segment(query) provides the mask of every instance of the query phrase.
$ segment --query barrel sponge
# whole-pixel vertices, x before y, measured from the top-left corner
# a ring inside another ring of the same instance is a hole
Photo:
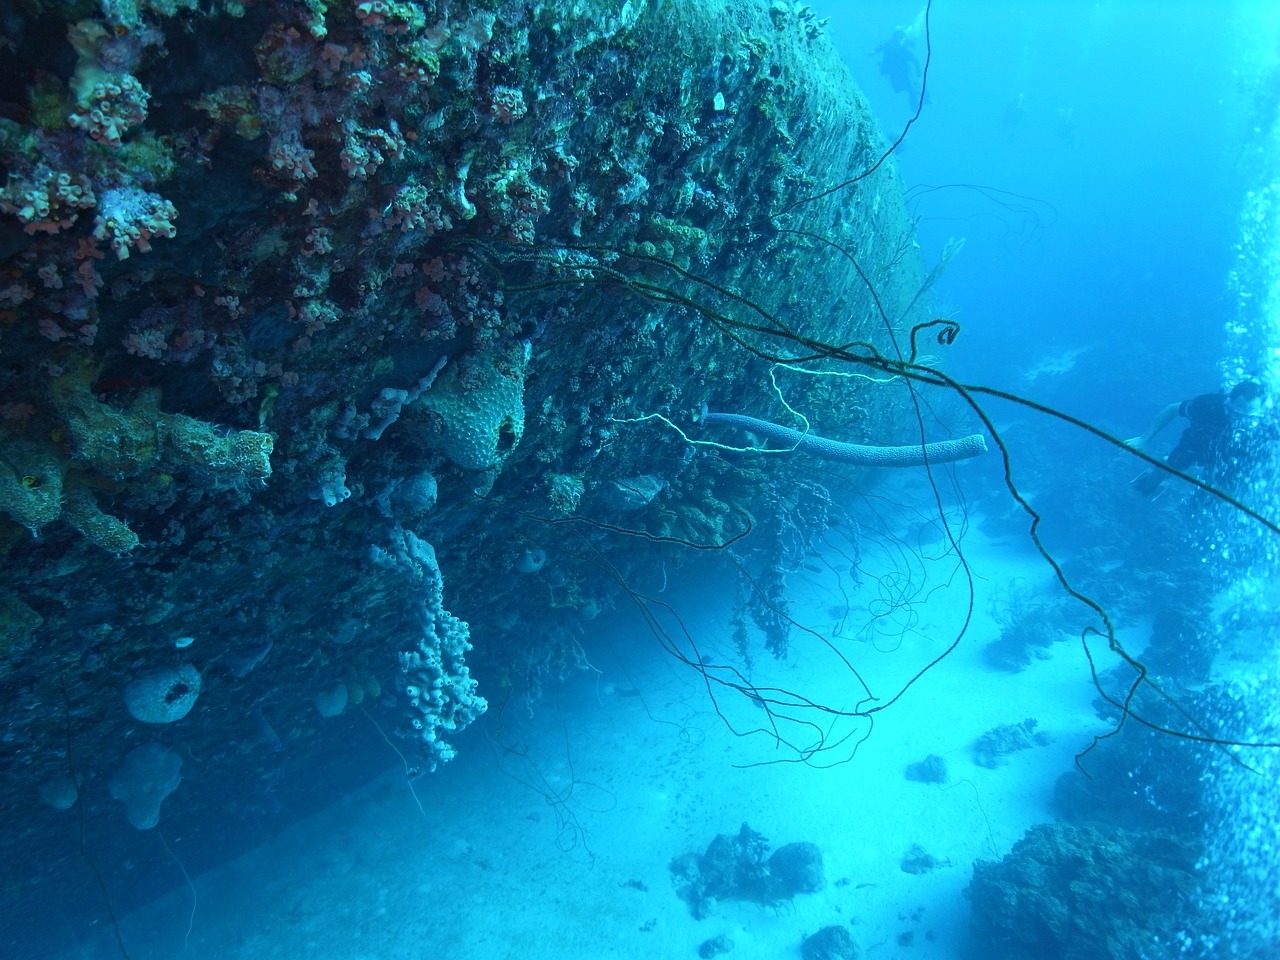
[[[131,681],[125,689],[124,699],[130,714],[143,723],[161,724],[174,722],[186,716],[196,701],[201,688],[201,675],[192,665],[185,664],[175,668],[160,668]]]
[[[126,755],[123,765],[113,776],[109,785],[111,796],[124,804],[127,818],[132,826],[139,830],[148,830],[158,825],[162,801],[181,783],[180,770],[183,762],[177,754],[157,743],[146,743],[135,748]]]
[[[62,508],[62,490],[65,471],[54,451],[13,437],[0,430],[0,509],[34,533],[60,516]]]
[[[442,418],[444,429],[441,444],[444,453],[458,466],[468,470],[489,470],[500,466],[522,437],[524,426],[523,390],[525,357],[523,344],[508,348],[465,356],[447,366],[429,391],[423,395],[422,403]]]

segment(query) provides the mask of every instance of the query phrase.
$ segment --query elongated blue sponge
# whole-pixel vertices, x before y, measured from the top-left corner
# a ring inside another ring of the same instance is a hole
[[[874,446],[837,441],[744,415],[708,412],[701,417],[702,423],[720,423],[741,428],[768,440],[830,460],[866,466],[897,468],[920,466],[931,464],[947,463],[979,456],[987,451],[985,439],[980,433],[952,440],[900,446]]]

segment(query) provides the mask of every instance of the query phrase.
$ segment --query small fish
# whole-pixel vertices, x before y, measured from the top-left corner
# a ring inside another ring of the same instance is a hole
[[[281,739],[264,715],[260,704],[255,703],[251,712],[257,724],[260,740],[274,752],[280,752],[284,750],[284,745]]]
[[[226,662],[227,669],[237,678],[242,678],[246,676],[261,663],[271,650],[274,642],[268,638],[263,644],[244,653],[228,656]]]

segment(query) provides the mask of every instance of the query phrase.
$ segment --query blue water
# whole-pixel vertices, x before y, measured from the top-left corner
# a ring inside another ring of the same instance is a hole
[[[1237,508],[1280,518],[1273,450],[1260,449],[1225,474],[1234,507],[1174,480],[1150,501],[1128,487],[1146,465],[1076,424],[1019,403],[975,393],[1010,459],[993,455],[939,474],[936,488],[915,472],[863,491],[841,486],[829,532],[788,571],[786,602],[798,625],[785,661],[758,650],[747,671],[734,622],[736,569],[722,557],[631,587],[650,599],[585,620],[539,699],[494,708],[456,741],[460,756],[423,778],[406,746],[357,703],[307,716],[332,746],[315,783],[243,782],[244,815],[225,862],[191,876],[183,863],[184,835],[138,833],[136,862],[105,878],[124,915],[87,907],[70,917],[57,906],[13,939],[60,957],[206,958],[571,958],[848,956],[800,951],[805,938],[832,925],[846,929],[863,957],[963,960],[980,957],[1094,960],[1280,956],[1280,752],[1253,744],[1280,740],[1277,533]],[[963,240],[935,286],[936,311],[961,325],[954,344],[929,349],[953,379],[1022,396],[1123,440],[1140,434],[1161,407],[1255,378],[1271,392],[1256,428],[1275,420],[1280,368],[1280,122],[1273,93],[1280,6],[1261,2],[941,2],[929,9],[927,99],[897,153],[927,269]],[[813,2],[891,141],[921,106],[878,71],[875,47],[923,13],[916,3]],[[787,843],[814,843],[825,864],[819,888],[779,895],[762,857]],[[757,691],[799,691],[825,709],[764,710],[757,695],[706,682],[728,663],[746,670]],[[738,892],[712,881],[711,841],[732,848],[744,823],[764,836],[764,854],[738,852]],[[984,429],[974,413],[943,389],[919,388],[957,434]],[[262,750],[289,749],[280,711],[257,711]],[[889,707],[869,721],[851,670]],[[66,856],[83,904],[98,893],[66,846]],[[1128,656],[1151,660],[1160,685],[1137,683]],[[1043,517],[1035,539],[1005,480]],[[239,761],[233,747],[223,757],[187,759],[189,773]],[[1149,449],[1163,457],[1186,424],[1173,423]],[[302,799],[311,790],[345,795],[317,812]],[[924,65],[923,21],[913,49]]]
[[[1089,362],[1053,400],[1106,425],[1134,423],[1171,394],[1217,388],[1224,326],[1236,313],[1224,283],[1238,238],[1242,198],[1259,176],[1247,158],[1256,122],[1251,95],[1258,63],[1240,63],[1247,31],[1266,32],[1268,4],[1137,3],[939,4],[930,17],[935,47],[930,66],[930,100],[899,158],[906,184],[973,184],[1015,193],[1047,229],[1032,232],[1020,217],[957,187],[923,195],[918,207],[922,248],[936,253],[950,236],[965,236],[967,245],[938,288],[943,302],[953,303],[971,344],[954,362],[983,356],[973,375],[1013,382],[1028,362],[1057,347],[1090,346]],[[887,128],[893,130],[910,115],[907,97],[893,94],[858,37],[885,37],[896,23],[910,23],[919,10],[914,4],[834,5],[830,29]]]
[[[964,327],[947,369],[968,381],[999,385],[1082,418],[1123,439],[1139,433],[1153,413],[1169,403],[1254,378],[1271,392],[1264,421],[1275,418],[1277,329],[1275,198],[1280,165],[1276,110],[1278,9],[1270,3],[935,3],[930,16],[929,99],[899,158],[908,185],[978,184],[1019,195],[998,194],[1046,228],[962,188],[917,189],[921,247],[936,254],[954,236],[967,241],[937,287],[940,302]],[[1182,596],[1215,583],[1214,621],[1191,628],[1211,632],[1226,704],[1209,695],[1203,704],[1234,711],[1233,721],[1216,728],[1225,739],[1276,739],[1276,543],[1274,531],[1186,494],[1148,503],[1114,498],[1116,483],[1139,469],[1016,410],[1002,412],[1018,442],[1051,446],[1024,478],[1045,510],[1045,538],[1069,550],[1107,542],[1088,562],[1107,565],[1109,581],[1094,596],[1123,594],[1125,580],[1162,567]],[[1134,795],[1147,794],[1149,809],[1207,822],[1205,866],[1219,871],[1212,902],[1238,937],[1072,955],[1169,956],[1206,949],[1211,955],[1274,955],[1280,948],[1275,921],[1279,897],[1274,751],[1245,749],[1224,769],[1180,750],[1154,750],[1140,769],[1129,771]],[[908,121],[917,104],[892,89],[868,52],[875,40],[918,18],[915,4],[829,5],[832,35],[890,131]],[[1275,447],[1219,478],[1249,505],[1271,519],[1277,514]],[[1160,765],[1186,763],[1212,788],[1204,794],[1160,799]],[[1111,501],[1106,527],[1087,523],[1088,506]],[[1181,532],[1154,557],[1146,548],[1172,525]],[[1167,452],[1184,420],[1152,452]],[[1098,809],[1099,819],[1121,818],[1115,807]]]

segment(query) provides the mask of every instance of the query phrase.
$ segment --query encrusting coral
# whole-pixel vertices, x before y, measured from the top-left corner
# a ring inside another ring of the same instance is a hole
[[[191,665],[207,677],[201,708],[173,729],[195,757],[224,751],[232,715],[255,737],[254,703],[267,718],[344,679],[400,670],[394,707],[429,767],[453,755],[452,738],[485,709],[481,678],[512,677],[526,699],[574,658],[564,630],[618,603],[621,584],[584,553],[581,520],[673,541],[661,556],[636,557],[623,577],[679,575],[678,538],[716,543],[743,530],[761,492],[802,472],[784,463],[766,471],[690,455],[677,439],[618,424],[632,410],[693,410],[712,397],[737,406],[758,392],[763,366],[716,325],[696,311],[694,276],[828,320],[813,335],[889,345],[891,334],[868,323],[874,301],[857,270],[805,244],[748,241],[746,233],[841,170],[868,167],[887,147],[836,53],[810,20],[760,4],[528,3],[518,0],[334,3],[153,1],[47,5],[5,20],[12,107],[0,119],[0,334],[7,363],[0,367],[0,539],[15,604],[36,612],[3,664],[29,697],[2,717],[36,784],[64,775],[65,703],[116,702],[130,672],[188,637]],[[844,242],[879,279],[876,296],[903,330],[926,316],[914,299],[925,279],[892,159],[841,196],[814,201],[790,219]],[[142,722],[120,709],[93,725],[71,719],[88,782],[108,779]],[[313,722],[278,727],[279,768],[312,771],[333,731]],[[182,800],[214,823],[245,773],[233,765],[194,777]],[[884,391],[856,388],[868,420],[896,430],[901,417]],[[789,399],[820,414],[832,385],[804,384]],[[0,797],[0,814],[37,845],[37,824]],[[815,512],[789,527],[797,543],[825,526]],[[624,512],[618,482],[642,503]]]

